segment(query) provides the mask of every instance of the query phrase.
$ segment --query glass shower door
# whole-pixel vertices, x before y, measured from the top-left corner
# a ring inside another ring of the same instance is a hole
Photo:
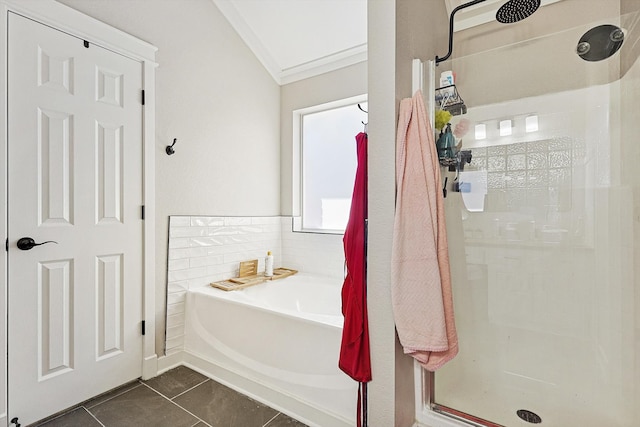
[[[586,62],[574,53],[581,34],[602,23],[593,23],[534,40],[443,63],[439,68],[456,72],[458,89],[467,103],[468,113],[453,119],[452,124],[468,119],[471,131],[462,138],[463,149],[472,151],[472,160],[461,173],[443,172],[460,186],[461,192],[450,191],[445,199],[456,317],[460,346],[459,356],[435,374],[433,405],[439,411],[462,414],[506,426],[526,426],[541,420],[546,427],[637,427],[640,416],[640,126],[640,64],[638,60],[638,13],[634,13],[606,21],[626,29],[625,43],[615,56],[600,62]],[[494,83],[476,76],[492,76]]]

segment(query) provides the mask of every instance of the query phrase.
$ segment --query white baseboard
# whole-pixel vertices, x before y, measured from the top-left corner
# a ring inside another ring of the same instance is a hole
[[[183,356],[183,352],[179,352],[160,357],[157,361],[157,376],[167,371],[183,364],[184,364]]]
[[[154,377],[158,375],[158,360],[157,355],[153,355],[145,358],[143,362],[142,377],[143,380],[147,380]]]

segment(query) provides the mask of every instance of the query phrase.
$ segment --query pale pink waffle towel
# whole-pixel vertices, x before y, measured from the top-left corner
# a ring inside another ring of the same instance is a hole
[[[458,353],[458,342],[454,319],[451,280],[444,212],[444,204],[438,158],[432,128],[427,119],[422,93],[418,91],[413,98],[403,99],[400,104],[396,147],[396,170],[397,188],[391,271],[392,275],[392,303],[397,332],[405,353],[411,355],[427,370],[434,371],[453,358]]]

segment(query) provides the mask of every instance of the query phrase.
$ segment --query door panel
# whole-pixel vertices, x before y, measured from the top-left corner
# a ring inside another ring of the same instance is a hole
[[[142,368],[142,339],[140,327],[142,308],[142,250],[143,224],[139,214],[142,201],[142,109],[140,98],[142,83],[142,67],[140,63],[92,44],[87,48],[81,40],[10,12],[9,16],[8,195],[8,284],[8,352],[9,418],[17,417],[24,426],[140,376]],[[19,250],[15,242],[26,235],[37,242],[54,241],[28,250]]]

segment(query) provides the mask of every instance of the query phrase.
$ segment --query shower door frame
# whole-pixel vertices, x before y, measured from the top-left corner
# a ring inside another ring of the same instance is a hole
[[[431,427],[458,427],[465,426],[488,427],[503,427],[500,425],[448,407],[436,404],[434,400],[435,388],[435,373],[425,370],[418,362],[414,360],[414,373],[416,420]],[[435,89],[436,61],[432,60],[423,61],[415,58],[412,62],[412,92],[422,91],[428,115],[433,124],[435,119]]]

